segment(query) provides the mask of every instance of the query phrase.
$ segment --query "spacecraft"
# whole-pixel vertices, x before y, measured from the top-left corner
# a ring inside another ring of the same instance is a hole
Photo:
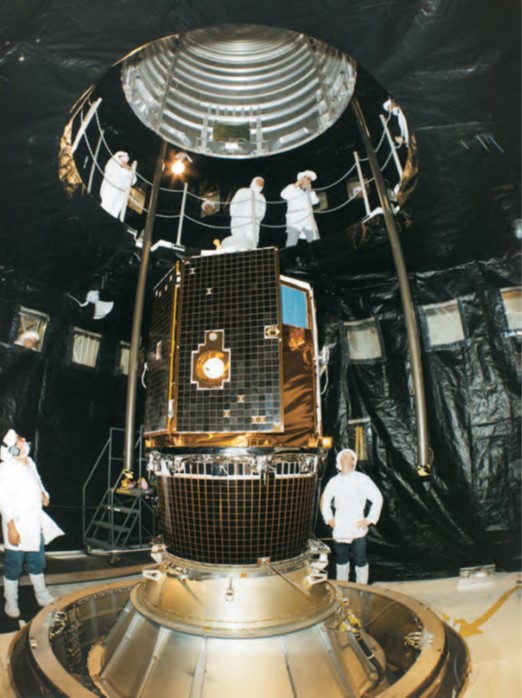
[[[312,286],[280,274],[278,250],[267,247],[242,251],[193,254],[178,261],[155,287],[147,352],[147,389],[144,426],[150,476],[156,487],[161,536],[152,547],[153,563],[144,568],[141,579],[104,584],[65,596],[44,609],[18,633],[10,649],[10,675],[18,695],[125,698],[306,698],[419,697],[460,695],[469,672],[469,653],[457,634],[423,604],[382,588],[328,580],[328,546],[313,536],[321,488],[331,442],[323,433],[320,393],[320,358]],[[247,158],[277,154],[307,143],[336,123],[352,98],[356,79],[356,61],[308,36],[271,27],[231,25],[198,30],[157,41],[127,56],[121,67],[123,92],[137,119],[162,138],[148,209],[138,287],[144,290],[148,253],[167,142],[210,157]],[[70,149],[75,149],[100,105],[93,101]],[[133,325],[133,346],[137,355],[141,320]],[[355,111],[365,135],[362,111]]]
[[[279,275],[277,249],[266,248],[235,253],[201,255],[180,261],[155,287],[148,351],[149,370],[145,420],[150,472],[155,479],[163,540],[153,546],[154,563],[146,567],[139,581],[115,582],[65,596],[41,611],[16,637],[11,648],[11,678],[19,696],[195,697],[250,697],[444,696],[460,694],[469,668],[469,655],[459,636],[424,605],[382,588],[328,581],[328,547],[313,536],[321,482],[330,443],[323,435],[319,383],[319,357],[312,288],[306,283]]]

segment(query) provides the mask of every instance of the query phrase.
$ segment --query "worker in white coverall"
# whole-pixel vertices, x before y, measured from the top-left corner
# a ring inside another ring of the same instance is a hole
[[[231,235],[222,241],[222,248],[226,249],[247,250],[256,248],[259,241],[260,224],[266,213],[266,201],[262,192],[264,185],[264,179],[258,175],[252,181],[249,187],[240,188],[235,194],[230,203],[231,229]]]
[[[395,140],[398,145],[402,145],[409,146],[409,131],[407,121],[401,108],[390,96],[383,104],[383,109],[397,118],[398,128],[399,126],[400,134],[395,136]]]
[[[119,219],[127,206],[131,186],[135,183],[137,179],[134,168],[129,165],[129,154],[123,151],[117,151],[110,159],[107,163],[104,170],[104,177],[100,189],[101,206],[111,215]]]
[[[286,247],[295,246],[299,239],[306,239],[309,243],[320,238],[312,207],[320,202],[316,193],[312,188],[312,182],[317,179],[317,174],[309,169],[298,173],[297,181],[286,186],[281,192],[281,197],[287,201],[287,211],[286,215],[287,237]]]
[[[64,533],[50,517],[41,508],[49,505],[49,494],[43,485],[34,461],[29,457],[30,445],[11,428],[4,437],[0,452],[0,512],[5,550],[4,559],[4,578],[5,614],[13,619],[21,616],[18,604],[18,585],[25,561],[33,585],[37,602],[42,607],[52,602],[54,598],[47,590],[44,577],[45,560],[44,545]]]
[[[344,449],[337,456],[336,464],[339,474],[328,481],[321,499],[321,512],[325,523],[333,529],[333,536],[336,555],[336,576],[338,580],[348,581],[350,568],[350,552],[354,557],[356,583],[368,584],[369,572],[366,544],[369,525],[378,523],[382,507],[383,499],[381,492],[368,476],[356,471],[357,457],[352,449]],[[365,517],[365,508],[368,501],[371,505],[369,512]],[[332,504],[336,508],[333,514]]]

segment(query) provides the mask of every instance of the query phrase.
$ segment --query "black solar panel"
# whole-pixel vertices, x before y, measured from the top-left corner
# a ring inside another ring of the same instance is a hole
[[[174,397],[175,421],[173,426],[176,432],[270,432],[282,430],[281,357],[278,274],[276,252],[272,247],[241,253],[194,257],[183,264],[177,332],[177,380]],[[213,368],[224,369],[223,379],[202,375],[206,365],[209,369],[208,374],[214,377]]]
[[[318,474],[315,468],[304,474],[296,463],[273,463],[270,470],[256,475],[239,475],[243,470],[247,471],[253,462],[246,459],[243,468],[238,464],[202,464],[186,456],[184,472],[173,476],[158,475],[157,487],[164,539],[170,552],[181,557],[206,563],[225,564],[255,564],[260,557],[269,557],[273,562],[301,555],[306,549],[308,539],[312,533],[314,504]],[[316,464],[323,460],[317,457]]]
[[[154,290],[154,298],[148,345],[147,366],[147,395],[145,407],[144,428],[146,433],[166,430],[167,426],[169,389],[172,323],[174,308],[175,274],[174,269],[161,280]]]

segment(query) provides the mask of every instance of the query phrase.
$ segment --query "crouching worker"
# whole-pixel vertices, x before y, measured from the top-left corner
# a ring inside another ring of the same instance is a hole
[[[369,568],[367,557],[367,535],[369,526],[378,522],[382,507],[383,499],[381,492],[368,476],[356,471],[357,457],[352,449],[343,449],[337,456],[336,464],[339,474],[328,481],[321,499],[321,513],[326,524],[332,528],[336,558],[336,576],[338,580],[348,581],[350,568],[350,552],[354,558],[356,583],[368,584]],[[369,512],[365,517],[365,511],[367,500],[372,504]],[[335,516],[332,509],[332,503],[335,508]]]
[[[43,506],[49,505],[49,495],[43,485],[34,461],[29,456],[30,444],[11,428],[4,437],[0,452],[0,511],[5,549],[4,562],[4,578],[5,614],[12,618],[20,618],[20,611],[18,605],[18,585],[25,561],[33,585],[37,602],[42,607],[52,602],[54,598],[47,590],[44,577],[45,560],[44,545],[64,533],[50,517],[43,511]]]

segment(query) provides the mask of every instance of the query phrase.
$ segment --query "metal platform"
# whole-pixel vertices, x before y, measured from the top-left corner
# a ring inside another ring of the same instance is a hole
[[[375,696],[395,698],[462,695],[470,667],[469,655],[464,642],[425,605],[392,591],[354,584],[323,582],[311,586],[307,579],[310,567],[302,561],[287,562],[275,571],[252,567],[235,572],[217,569],[197,579],[181,560],[145,570],[147,580],[133,584],[118,582],[71,594],[46,608],[18,634],[11,647],[11,679],[19,695],[92,697],[97,695],[165,698],[172,695],[216,697],[220,696],[261,698],[270,695],[280,698]]]

